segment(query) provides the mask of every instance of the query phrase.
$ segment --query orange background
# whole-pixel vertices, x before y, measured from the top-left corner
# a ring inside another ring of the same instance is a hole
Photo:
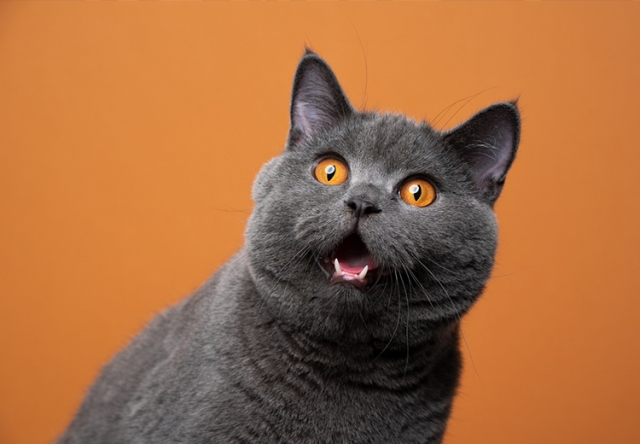
[[[524,121],[520,152],[497,208],[502,237],[493,278],[481,300],[465,320],[465,371],[445,443],[640,443],[640,207],[640,3],[229,3],[21,3],[1,2],[0,15],[0,443],[49,443],[63,430],[100,367],[156,313],[193,291],[242,244],[242,232],[251,207],[250,185],[261,164],[281,151],[287,134],[289,97],[294,69],[306,43],[329,61],[355,106],[400,112],[429,121],[453,104],[437,121],[436,128],[451,127],[490,103],[519,96]]]

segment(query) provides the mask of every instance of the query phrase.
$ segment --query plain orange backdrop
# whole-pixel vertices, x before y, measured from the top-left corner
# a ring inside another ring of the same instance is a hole
[[[493,102],[519,97],[524,127],[519,154],[497,208],[502,233],[497,264],[485,294],[464,322],[465,371],[445,443],[640,443],[640,173],[640,2],[539,3],[421,3],[49,2],[1,2],[0,11],[0,443],[49,443],[63,430],[101,366],[155,314],[193,291],[242,244],[243,228],[251,208],[250,186],[261,165],[282,150],[287,134],[290,87],[296,64],[307,44],[328,60],[356,107],[404,113],[446,129]]]

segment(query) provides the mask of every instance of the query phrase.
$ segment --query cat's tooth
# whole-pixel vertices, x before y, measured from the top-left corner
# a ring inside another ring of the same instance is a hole
[[[340,267],[338,259],[337,258],[334,260],[334,264],[336,272],[340,275],[344,274],[343,273]]]
[[[366,265],[363,270],[362,270],[358,276],[358,277],[360,280],[364,280],[368,271],[368,265]]]

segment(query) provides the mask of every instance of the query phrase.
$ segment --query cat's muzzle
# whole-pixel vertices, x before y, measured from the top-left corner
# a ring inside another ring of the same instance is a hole
[[[340,244],[334,253],[329,257],[320,257],[318,263],[329,279],[331,284],[349,284],[361,289],[371,286],[377,281],[379,266],[366,246],[359,236],[354,233],[345,238]]]

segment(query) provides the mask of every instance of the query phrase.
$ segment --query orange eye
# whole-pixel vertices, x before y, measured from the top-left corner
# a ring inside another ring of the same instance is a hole
[[[336,159],[329,158],[321,161],[316,167],[314,173],[317,180],[326,185],[338,185],[344,183],[348,177],[348,170],[345,164]]]
[[[435,199],[436,195],[434,187],[427,181],[423,179],[413,179],[406,182],[401,188],[400,193],[401,198],[408,204],[420,207],[424,207],[432,203]]]

